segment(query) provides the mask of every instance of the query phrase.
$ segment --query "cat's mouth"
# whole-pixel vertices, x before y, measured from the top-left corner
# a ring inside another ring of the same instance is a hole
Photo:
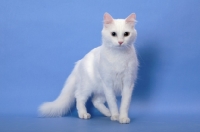
[[[125,45],[123,44],[118,44],[117,47],[123,47]]]

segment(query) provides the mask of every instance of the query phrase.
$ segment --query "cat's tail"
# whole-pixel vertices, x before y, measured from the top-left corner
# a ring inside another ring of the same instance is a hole
[[[76,80],[74,76],[70,75],[65,84],[63,89],[62,90],[60,94],[57,98],[57,99],[52,102],[46,102],[42,104],[39,108],[39,116],[42,117],[60,117],[64,115],[70,110],[71,106],[73,103],[75,99],[74,93],[75,91],[75,84],[76,84],[75,80]]]

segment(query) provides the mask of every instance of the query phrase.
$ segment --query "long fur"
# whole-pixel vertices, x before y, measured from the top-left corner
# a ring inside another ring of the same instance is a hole
[[[62,90],[60,94],[57,99],[52,102],[46,102],[42,104],[39,108],[39,112],[41,117],[59,117],[66,114],[70,109],[70,108],[73,103],[75,99],[74,94],[73,95],[75,88],[74,90],[75,82],[73,76],[70,76],[66,82],[63,89]]]
[[[92,101],[95,107],[106,116],[111,116],[111,120],[119,120],[120,123],[128,123],[131,121],[128,117],[128,111],[131,99],[132,92],[137,74],[138,62],[136,52],[133,44],[136,38],[137,34],[135,27],[135,14],[132,14],[125,19],[113,19],[112,16],[105,12],[104,17],[104,26],[102,32],[102,45],[92,50],[81,59],[77,63],[75,67],[70,75],[67,80],[64,87],[56,100],[52,102],[47,102],[41,105],[39,108],[40,115],[44,117],[57,117],[62,116],[67,113],[74,101],[76,100],[76,106],[79,114],[79,118],[88,119],[90,118],[90,114],[87,111],[85,104],[88,98],[93,95]],[[117,92],[121,92],[122,98],[121,105],[119,111],[117,105],[115,96]],[[106,101],[109,107],[108,109],[104,104]],[[112,35],[114,31],[116,35]],[[123,35],[127,32],[127,36]]]

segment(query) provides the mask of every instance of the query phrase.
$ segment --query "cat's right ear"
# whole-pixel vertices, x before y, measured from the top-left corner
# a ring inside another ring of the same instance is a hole
[[[113,21],[113,19],[111,15],[110,14],[106,12],[104,15],[104,25],[111,24]]]

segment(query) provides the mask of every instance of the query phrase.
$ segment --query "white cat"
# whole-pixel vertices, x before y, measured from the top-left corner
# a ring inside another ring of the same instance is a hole
[[[77,62],[72,72],[68,78],[65,85],[60,94],[56,100],[52,102],[47,102],[43,104],[39,107],[39,111],[42,117],[58,117],[63,115],[67,113],[75,100],[79,118],[85,119],[89,119],[91,116],[87,111],[85,106],[86,102],[91,95],[92,97],[92,101],[95,107],[102,113],[106,116],[111,116],[111,120],[116,121],[118,120],[121,123],[129,123],[128,111],[131,99],[133,89],[137,74],[138,66],[138,62],[135,49],[133,45],[136,38],[137,33],[135,29],[136,16],[134,13],[130,15],[125,19],[113,19],[112,16],[105,12],[104,17],[104,21],[102,33],[102,45],[92,50],[87,54],[82,59]],[[116,95],[120,92],[122,96],[121,105],[119,111],[117,106],[116,99]],[[107,101],[109,109],[103,104]]]

